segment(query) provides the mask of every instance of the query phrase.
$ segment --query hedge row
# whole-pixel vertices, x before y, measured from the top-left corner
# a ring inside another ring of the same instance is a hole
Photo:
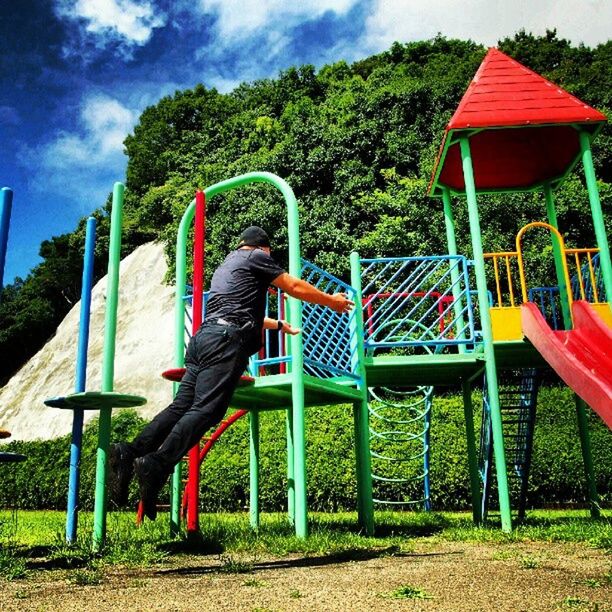
[[[541,390],[538,411],[529,502],[533,507],[553,502],[563,503],[583,501],[585,496],[583,469],[572,394],[565,388],[548,387]],[[312,408],[308,410],[308,455],[307,460],[309,505],[312,510],[333,511],[354,508],[356,492],[353,444],[353,421],[350,406]],[[0,507],[17,507],[31,509],[63,509],[66,502],[70,442],[67,436],[49,441],[13,442],[2,448],[8,451],[21,452],[29,457],[26,463],[0,466]],[[435,398],[431,434],[431,482],[433,507],[439,509],[457,509],[470,507],[466,447],[461,397],[444,396]],[[202,504],[206,511],[237,511],[246,508],[248,501],[248,423],[242,419],[225,433],[205,462],[202,480]],[[286,478],[285,415],[281,411],[261,414],[261,506],[266,512],[286,509]],[[612,502],[612,435],[595,415],[591,415],[592,446],[598,488],[606,503]],[[81,508],[92,509],[93,501],[97,423],[93,422],[85,429],[81,486]],[[130,439],[142,426],[143,422],[133,411],[125,410],[113,417],[112,440]],[[419,484],[408,486],[388,486],[384,492],[375,484],[375,495],[420,496]],[[137,493],[133,486],[130,499],[136,505]],[[412,470],[415,475],[420,467],[415,463]]]

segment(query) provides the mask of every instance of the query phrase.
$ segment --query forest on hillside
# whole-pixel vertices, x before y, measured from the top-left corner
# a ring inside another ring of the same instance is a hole
[[[356,248],[363,256],[425,255],[446,251],[440,203],[427,197],[427,188],[444,129],[487,50],[474,42],[438,37],[430,41],[393,44],[389,50],[350,65],[343,61],[321,67],[301,66],[284,71],[276,78],[242,84],[226,95],[200,85],[161,99],[143,112],[132,134],[126,136],[127,171],[123,245],[124,255],[149,240],[164,240],[171,262],[177,223],[196,189],[245,172],[264,169],[284,177],[294,190],[299,201],[303,256],[336,274],[347,276],[347,254]],[[79,299],[85,217],[72,232],[43,241],[39,250],[43,260],[28,276],[5,287],[0,306],[0,385],[48,340],[64,316]],[[539,38],[523,31],[499,42],[498,48],[608,115],[612,109],[612,40],[593,49],[572,45],[552,31]],[[259,224],[273,235],[277,258],[283,262],[287,237],[284,204],[272,187],[259,185],[214,198],[208,205],[207,258],[209,269],[217,265],[244,225]],[[481,218],[485,250],[507,250],[521,225],[545,217],[542,197],[533,195],[482,198]],[[593,246],[594,240],[583,176],[578,168],[557,194],[559,224],[570,246]],[[596,140],[593,150],[605,218],[612,224],[612,132],[608,124]],[[96,278],[105,275],[110,200],[91,213],[100,221],[96,258]],[[536,276],[550,257],[550,245],[542,239],[529,242],[530,256]],[[466,206],[456,205],[460,251],[470,255]]]

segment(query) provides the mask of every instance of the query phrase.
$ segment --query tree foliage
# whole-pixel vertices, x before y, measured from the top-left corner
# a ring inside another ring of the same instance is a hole
[[[127,185],[124,224],[124,252],[150,239],[164,239],[172,262],[176,230],[181,217],[195,190],[241,173],[257,170],[271,171],[285,178],[298,196],[303,256],[346,278],[348,251],[357,248],[363,256],[432,254],[446,251],[443,217],[439,203],[426,195],[442,132],[487,50],[471,41],[451,40],[439,36],[433,40],[392,45],[389,50],[349,65],[342,61],[315,70],[312,66],[294,67],[273,78],[242,84],[226,95],[200,85],[164,98],[143,112],[133,134],[126,137]],[[41,247],[42,263],[27,277],[6,288],[0,306],[0,383],[41,347],[78,296],[84,227],[83,220],[73,233],[47,240]],[[499,48],[606,113],[612,108],[612,41],[592,49],[572,45],[552,31],[540,37],[524,32],[500,41]],[[281,197],[271,186],[257,185],[212,198],[207,207],[207,268],[217,266],[246,224],[259,224],[273,235],[276,255],[284,264],[287,243],[286,214]],[[481,199],[483,242],[487,251],[508,249],[522,224],[546,218],[542,198],[532,195]],[[571,246],[593,246],[594,240],[583,176],[577,170],[560,190],[557,200],[559,222]],[[600,182],[601,198],[608,224],[612,218],[610,127],[606,127],[595,142],[594,157]],[[525,245],[533,279],[546,285],[550,259],[549,238],[542,233]],[[96,277],[104,274],[108,228],[108,202],[97,211],[102,238],[97,247]],[[458,200],[455,207],[459,250],[471,256],[466,207]]]

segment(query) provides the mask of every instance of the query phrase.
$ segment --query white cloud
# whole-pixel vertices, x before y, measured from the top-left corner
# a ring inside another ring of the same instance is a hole
[[[126,136],[133,126],[137,117],[135,113],[120,104],[117,100],[101,94],[97,94],[86,98],[81,108],[80,121],[82,130],[78,133],[62,133],[44,149],[43,162],[47,167],[69,167],[74,164],[90,167],[94,167],[109,161],[122,154],[122,143]]]
[[[241,38],[258,32],[262,35],[290,27],[307,20],[319,18],[329,11],[343,16],[356,4],[358,0],[303,0],[292,2],[284,0],[200,0],[201,11],[207,14],[214,14],[218,17],[217,26],[220,38]]]
[[[544,34],[547,29],[557,29],[558,35],[569,39],[575,44],[582,42],[590,46],[607,41],[610,37],[610,26],[612,22],[612,2],[608,0],[499,0],[431,0],[426,3],[419,0],[375,0],[371,13],[366,22],[366,33],[362,42],[365,52],[376,52],[388,48],[393,41],[402,42],[432,38],[440,33],[447,37],[470,38],[480,43],[495,45],[499,39],[512,35],[521,29],[537,34]]]
[[[29,148],[21,151],[20,160],[32,178],[31,187],[40,192],[62,194],[66,200],[78,203],[82,213],[87,213],[103,203],[115,180],[122,180],[125,174],[126,157],[123,153],[123,141],[138,120],[138,113],[122,105],[119,101],[104,94],[92,94],[84,99],[80,109],[79,128],[76,132],[61,131],[49,142],[36,148]]]
[[[164,27],[167,18],[163,13],[157,12],[153,3],[147,0],[57,0],[56,11],[59,16],[72,20],[77,21],[84,27],[85,33],[93,37],[98,47],[104,47],[112,43],[119,43],[120,51],[127,55],[134,46],[142,46],[148,42],[155,28]]]

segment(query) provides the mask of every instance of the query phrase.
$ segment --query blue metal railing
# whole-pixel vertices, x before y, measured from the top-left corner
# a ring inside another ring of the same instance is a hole
[[[528,301],[536,304],[552,329],[557,330],[563,328],[563,316],[561,311],[560,294],[558,287],[535,287],[528,290]]]
[[[468,260],[462,256],[442,256],[366,259],[362,260],[362,278],[365,343],[366,349],[389,347],[466,345],[474,343],[474,322],[471,293],[469,289]]]
[[[327,307],[304,302],[302,310],[301,332],[303,336],[303,359],[305,372],[319,378],[346,377],[358,379],[357,346],[355,318],[359,310],[355,309],[350,313],[339,314]],[[273,330],[265,330],[262,351],[251,359],[250,371],[255,375],[263,375],[267,373],[285,372],[290,368],[291,357],[288,353],[284,333]],[[354,288],[310,262],[302,260],[302,278],[319,289],[329,294],[344,293],[354,301],[356,292]],[[266,316],[285,320],[285,297],[283,292],[274,288],[268,294]],[[185,336],[187,344],[191,336],[192,306],[192,295],[187,295],[183,297],[185,304]],[[204,292],[203,317],[205,313],[209,292]]]
[[[529,289],[528,296],[528,300],[536,304],[552,329],[558,330],[563,328],[563,319],[561,311],[560,296],[559,286],[551,287],[537,287]],[[606,301],[606,296],[603,278],[599,264],[599,253],[592,258],[592,263],[596,282],[595,287],[597,292],[597,296],[600,302]],[[586,301],[593,302],[595,295],[588,262],[581,269],[581,273]],[[574,274],[570,280],[570,283],[573,299],[578,300],[583,299],[578,274]]]

